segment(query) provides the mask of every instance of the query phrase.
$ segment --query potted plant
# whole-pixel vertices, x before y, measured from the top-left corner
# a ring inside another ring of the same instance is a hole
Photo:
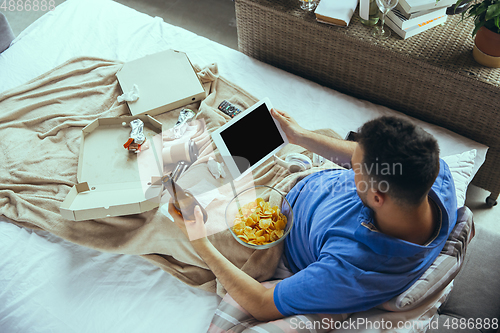
[[[468,10],[462,13],[462,19],[473,17],[475,26],[472,35],[475,39],[473,53],[474,59],[479,63],[485,66],[499,68],[500,66],[500,0],[486,0],[482,1],[474,0],[458,0],[455,6],[455,8],[465,3],[472,3]]]

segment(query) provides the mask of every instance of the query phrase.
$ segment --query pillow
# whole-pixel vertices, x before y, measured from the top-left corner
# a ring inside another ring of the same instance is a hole
[[[450,169],[454,182],[456,191],[457,201],[457,207],[459,208],[464,206],[466,197],[467,188],[472,178],[475,161],[477,153],[476,149],[475,149],[459,154],[447,156],[442,158],[448,165]]]
[[[461,207],[457,213],[457,222],[454,228],[450,234],[441,252],[431,265],[417,281],[404,292],[392,299],[377,307],[390,311],[406,311],[414,308],[446,287],[454,278],[458,273],[462,267],[467,246],[474,234],[473,218],[472,213],[468,207]]]
[[[446,288],[450,289],[450,283],[460,270],[464,260],[466,247],[473,235],[473,229],[472,213],[468,207],[463,207],[458,210],[457,222],[442,250],[434,262],[418,280],[407,290],[403,293],[378,307],[386,311],[397,312],[409,311],[430,301],[435,302],[442,302],[442,297],[436,297],[436,300],[431,300]],[[263,333],[312,332],[321,333],[330,332],[337,322],[343,322],[350,314],[318,314],[296,315],[269,322],[259,322],[230,297],[227,293],[217,308],[211,323],[208,333],[221,333],[238,332],[245,333],[256,332]],[[281,280],[277,280],[261,283],[268,288]],[[438,309],[439,303],[434,310]]]

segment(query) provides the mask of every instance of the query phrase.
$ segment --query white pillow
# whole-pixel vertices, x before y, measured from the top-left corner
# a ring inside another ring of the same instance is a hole
[[[447,156],[442,158],[448,165],[452,175],[454,182],[456,191],[457,201],[457,208],[463,207],[465,203],[467,188],[472,179],[475,160],[477,152],[476,149],[472,149],[463,153]]]

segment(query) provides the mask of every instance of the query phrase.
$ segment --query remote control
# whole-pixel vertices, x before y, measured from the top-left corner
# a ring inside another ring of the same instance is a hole
[[[232,118],[234,117],[242,111],[239,109],[226,100],[223,100],[218,107],[218,109],[226,114]]]

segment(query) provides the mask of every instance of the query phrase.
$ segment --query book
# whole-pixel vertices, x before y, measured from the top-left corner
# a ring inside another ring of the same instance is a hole
[[[341,26],[348,26],[351,18],[358,4],[358,0],[344,0],[340,1],[336,0],[321,0],[315,11],[316,20],[319,22]]]
[[[439,10],[445,10],[446,7],[435,8],[427,10],[420,11],[412,13],[408,13],[404,11],[404,10],[401,6],[400,2],[399,1],[395,8],[396,9],[405,17],[408,19],[410,19],[425,15],[431,12]]]
[[[448,7],[455,4],[457,0],[399,0],[400,7],[403,11],[410,14],[416,12],[440,8],[444,7]]]
[[[427,21],[412,27],[408,28],[405,30],[400,29],[390,18],[386,18],[386,23],[393,31],[404,39],[411,37],[427,30],[431,28],[446,22],[448,15],[443,15],[442,17]]]
[[[387,13],[387,17],[391,19],[393,23],[395,23],[400,29],[405,30],[412,27],[425,22],[442,17],[442,16],[446,15],[446,6],[437,10],[433,10],[428,12],[424,12],[423,15],[408,19],[397,9],[393,9]]]

